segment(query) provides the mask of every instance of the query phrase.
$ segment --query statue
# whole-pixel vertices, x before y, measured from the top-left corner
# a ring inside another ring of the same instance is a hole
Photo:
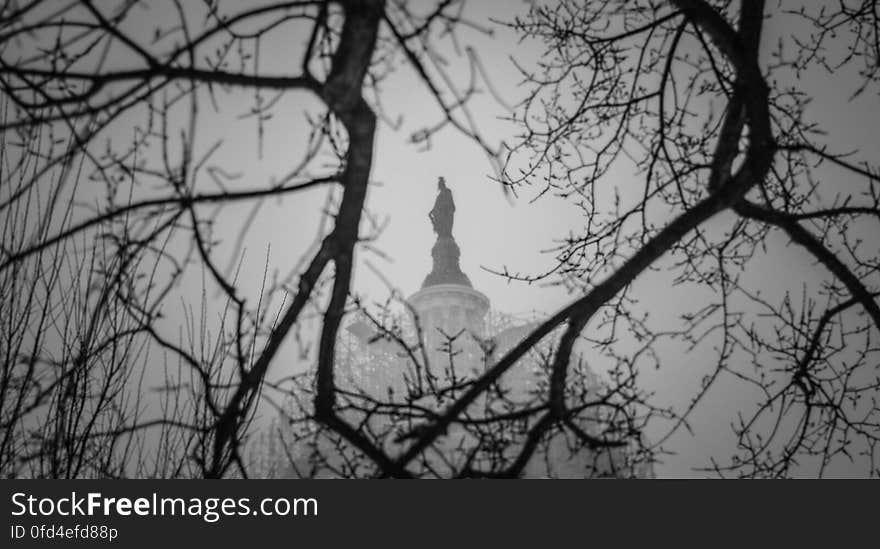
[[[452,228],[454,219],[455,205],[451,190],[445,184],[445,179],[441,176],[438,181],[438,194],[433,207],[429,214],[429,217],[433,225],[434,231],[439,237],[452,237]]]
[[[433,268],[424,281],[422,287],[444,284],[453,284],[471,287],[471,283],[467,276],[462,272],[459,264],[460,250],[452,235],[455,207],[452,191],[445,184],[445,179],[441,176],[438,181],[438,193],[433,207],[429,213],[429,218],[432,223],[437,238],[432,250]]]

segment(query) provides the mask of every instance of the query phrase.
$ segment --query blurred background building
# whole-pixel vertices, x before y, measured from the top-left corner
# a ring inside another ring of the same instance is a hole
[[[476,377],[529,334],[542,321],[539,315],[516,316],[493,310],[489,298],[473,286],[459,265],[460,248],[452,234],[455,205],[452,193],[441,176],[438,185],[438,197],[429,215],[437,238],[431,250],[432,266],[420,289],[395,307],[390,303],[376,312],[361,308],[341,333],[337,346],[337,380],[349,400],[348,420],[360,425],[392,455],[406,446],[407,434],[417,421],[405,414],[388,413],[381,403],[415,403],[422,400],[440,411]],[[275,434],[264,440],[269,458],[263,468],[268,477],[357,476],[370,468],[357,469],[357,455],[345,455],[346,442],[317,428],[306,428],[307,405],[300,402],[270,430]],[[637,456],[630,445],[592,449],[566,429],[550,430],[522,473],[527,478],[653,477],[651,463]],[[511,460],[524,441],[529,424],[515,421],[483,429],[456,423],[431,449],[437,458],[426,457],[419,465],[431,476],[454,476],[469,467],[483,471],[498,469]],[[549,361],[557,339],[553,333],[509,370],[497,385],[472,406],[480,417],[493,417],[546,399]],[[603,386],[582,357],[572,357],[570,380],[581,401],[598,395]],[[578,415],[578,427],[598,439],[608,428],[599,411]],[[376,413],[369,418],[371,405]]]

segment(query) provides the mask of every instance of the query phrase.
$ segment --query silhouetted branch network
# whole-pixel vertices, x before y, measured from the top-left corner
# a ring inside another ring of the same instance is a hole
[[[851,84],[850,101],[877,92],[877,7],[875,2],[841,2],[833,6],[808,4],[786,8],[763,2],[679,2],[541,3],[508,25],[545,48],[540,67],[519,67],[531,91],[513,119],[522,129],[518,144],[507,154],[506,183],[516,189],[537,188],[537,196],[556,195],[576,202],[584,219],[582,234],[573,233],[555,247],[556,261],[550,270],[532,275],[500,270],[501,275],[526,282],[555,281],[585,295],[550,320],[549,326],[565,326],[571,341],[581,333],[616,361],[627,344],[650,340],[653,359],[662,364],[662,347],[674,341],[699,363],[715,357],[693,398],[655,443],[662,444],[690,422],[699,407],[709,407],[724,395],[739,395],[742,403],[731,423],[736,441],[733,455],[715,457],[707,470],[721,475],[770,476],[840,474],[839,462],[853,464],[862,475],[878,475],[875,448],[880,431],[877,341],[879,325],[877,249],[865,246],[864,235],[877,232],[880,172],[865,151],[834,151],[848,136],[824,133],[807,108],[817,92],[804,75],[845,74],[836,85]],[[632,295],[643,295],[651,277],[683,286],[698,304],[679,304],[679,327],[648,321],[645,310]],[[773,278],[774,257],[789,241],[813,259],[822,280],[769,295],[766,289],[785,285]],[[620,181],[625,169],[638,172],[637,184]],[[559,371],[563,371],[569,347],[562,348]],[[774,37],[766,38],[765,23],[773,24]],[[587,323],[601,312],[601,320],[591,328]]]
[[[0,4],[0,244],[0,410],[0,472],[9,477],[220,477],[257,475],[247,454],[262,403],[275,404],[283,419],[273,426],[273,473],[297,476],[476,477],[560,476],[570,462],[584,475],[638,476],[708,400],[720,378],[734,379],[759,397],[733,423],[737,451],[710,466],[715,473],[748,476],[822,475],[840,458],[856,461],[878,475],[878,258],[862,236],[878,221],[880,170],[857,151],[839,151],[807,114],[810,94],[788,84],[806,70],[852,70],[859,75],[853,98],[877,92],[877,9],[873,2],[840,2],[832,8],[787,11],[758,1],[539,2],[504,26],[545,49],[538,62],[518,62],[528,96],[510,115],[522,132],[502,149],[483,137],[469,104],[482,92],[497,96],[474,50],[459,50],[458,33],[487,30],[466,18],[461,0],[443,0],[424,6],[399,0],[285,1],[259,3],[119,2],[8,0]],[[583,231],[559,243],[554,268],[531,276],[502,271],[510,279],[556,281],[572,291],[572,301],[507,347],[463,333],[445,335],[440,349],[426,348],[417,315],[364,304],[352,291],[356,250],[369,250],[382,228],[365,207],[379,123],[399,126],[383,108],[383,87],[400,68],[409,69],[441,114],[410,139],[427,147],[440,131],[455,130],[485,153],[504,189],[562,198],[583,211]],[[282,103],[295,100],[304,124],[286,174],[255,182],[244,166],[223,165],[223,139],[205,143],[206,120],[244,98],[252,102],[239,118],[255,123],[259,154]],[[266,199],[307,202],[322,188],[328,196],[317,210],[316,241],[284,275],[270,268],[270,254],[245,250],[244,239]],[[644,367],[663,364],[662,347],[671,340],[714,364],[683,411],[659,406],[641,381]],[[827,277],[800,295],[766,296],[747,275],[750,267],[790,241],[815,260]],[[639,308],[637,285],[665,268],[677,283],[709,297],[673,327],[656,328]],[[767,47],[765,19],[780,17],[799,22],[774,50]],[[294,53],[273,73],[259,52],[280,38]],[[313,366],[307,373],[275,379],[269,369],[285,371],[291,347]],[[370,341],[354,340],[342,328],[356,314],[370,327]],[[224,241],[227,210],[250,207]],[[259,285],[244,275],[257,256],[264,267]],[[591,377],[587,361],[607,363],[607,380]],[[621,165],[638,170],[637,184],[620,183]],[[656,421],[669,430],[652,440],[644,435]],[[462,373],[459,363],[480,365]],[[448,39],[454,55],[440,51]]]

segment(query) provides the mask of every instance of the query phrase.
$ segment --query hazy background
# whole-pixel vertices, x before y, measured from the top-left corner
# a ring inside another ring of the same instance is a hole
[[[582,214],[572,203],[551,194],[532,202],[539,189],[522,189],[518,197],[506,192],[493,179],[493,165],[477,145],[448,126],[426,143],[411,143],[410,135],[442,119],[436,103],[404,60],[381,88],[386,118],[401,125],[396,129],[383,122],[378,131],[368,209],[384,228],[374,247],[380,252],[360,251],[353,290],[369,299],[382,300],[389,294],[383,277],[407,296],[415,292],[430,269],[430,250],[434,237],[427,214],[434,202],[437,178],[443,175],[456,197],[455,235],[461,249],[461,265],[476,288],[488,296],[494,309],[514,314],[534,312],[550,314],[574,298],[562,287],[545,284],[510,283],[486,270],[509,269],[514,272],[538,273],[554,265],[553,254],[543,253],[558,239],[582,229]],[[230,90],[218,94],[218,112],[203,97],[200,104],[196,156],[223,140],[208,164],[240,176],[226,182],[230,189],[264,186],[286,174],[299,160],[308,133],[303,114],[317,105],[306,93],[288,93],[274,105],[271,119],[265,121],[261,148],[256,118],[248,115],[256,97],[254,90]],[[458,29],[459,52],[449,38],[438,38],[438,45],[448,57],[450,73],[467,85],[467,48],[472,48],[503,103],[488,93],[479,94],[469,105],[477,128],[488,144],[513,143],[518,128],[504,119],[526,93],[511,57],[527,67],[544,53],[540,44],[518,41],[513,33],[490,20],[508,20],[528,7],[525,1],[484,0],[467,2],[466,17],[492,31],[491,36],[465,26]],[[297,266],[317,236],[327,189],[315,189],[280,200],[270,199],[261,206],[241,245],[245,257],[237,280],[252,303],[257,300],[267,255],[271,272],[283,276]],[[835,150],[861,149],[867,159],[880,156],[876,132],[880,119],[876,96],[866,94],[853,102],[846,99],[853,91],[854,74],[819,72],[801,75],[800,85],[811,90],[814,100],[808,113],[835,136]],[[666,446],[678,454],[657,465],[658,476],[700,476],[693,468],[707,465],[709,456],[727,457],[734,443],[729,426],[736,413],[755,397],[739,384],[720,382],[692,419],[693,435],[682,429]],[[809,257],[775,236],[766,256],[756,260],[749,275],[769,297],[822,282],[827,274]],[[645,372],[644,384],[657,393],[657,402],[684,407],[715,362],[712,352],[682,353],[681,347],[662,348],[663,367]],[[675,321],[681,313],[699,308],[704,297],[690,288],[672,286],[672,276],[661,270],[644,274],[636,283],[634,293],[657,327]],[[259,68],[270,74],[298,72],[298,59],[308,35],[305,25],[300,36],[277,36],[260,44]],[[213,233],[221,242],[215,252],[222,266],[235,261],[236,240],[253,205],[239,204],[222,209]],[[276,379],[310,366],[290,344],[273,362],[271,376]],[[642,184],[632,167],[621,161],[609,176],[621,188],[637,188]],[[139,115],[135,113],[114,125],[107,137],[118,143],[130,138]],[[142,12],[143,32],[176,16],[172,10],[157,8]],[[780,33],[797,31],[774,18],[768,19],[762,44],[773,45]],[[199,295],[203,273],[190,273],[179,290],[182,296]],[[167,322],[172,333],[180,317],[172,303]],[[210,178],[203,173],[196,188],[213,189]],[[842,464],[832,475],[858,474]],[[724,226],[723,216],[711,222]],[[837,185],[853,183],[843,177]],[[130,20],[132,33],[139,22]],[[869,236],[877,247],[876,232]],[[660,436],[660,427],[648,436]],[[274,94],[261,92],[265,100]]]

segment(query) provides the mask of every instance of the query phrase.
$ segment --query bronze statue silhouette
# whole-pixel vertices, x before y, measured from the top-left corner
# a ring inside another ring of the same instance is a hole
[[[438,193],[434,205],[429,214],[437,238],[432,250],[433,268],[424,281],[422,287],[444,284],[453,284],[471,287],[471,283],[467,276],[462,272],[459,264],[460,250],[452,235],[455,207],[452,191],[445,184],[445,179],[441,176],[438,181]]]
[[[433,224],[434,232],[440,237],[452,237],[452,228],[454,220],[455,205],[451,190],[445,184],[445,179],[441,176],[438,181],[438,189],[439,191],[432,209],[429,213],[429,218]]]

